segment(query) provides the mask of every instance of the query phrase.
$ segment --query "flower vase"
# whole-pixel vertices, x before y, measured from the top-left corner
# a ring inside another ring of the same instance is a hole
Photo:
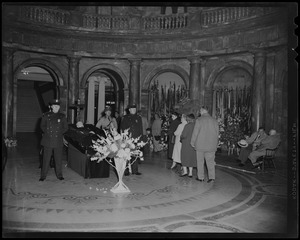
[[[114,193],[123,193],[130,192],[129,188],[126,186],[122,180],[126,167],[127,160],[120,158],[114,158],[115,166],[116,172],[117,170],[118,177],[118,181],[117,183],[110,191]]]

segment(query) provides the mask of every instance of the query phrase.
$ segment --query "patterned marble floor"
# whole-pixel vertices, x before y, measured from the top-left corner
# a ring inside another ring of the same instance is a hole
[[[65,159],[63,171],[65,180],[61,181],[57,180],[53,169],[49,170],[47,178],[43,183],[38,181],[40,173],[37,157],[24,154],[18,148],[10,151],[10,158],[3,173],[2,204],[3,232],[8,234],[36,232],[40,233],[63,232],[110,233],[114,232],[137,233],[233,233],[241,234],[250,233],[285,233],[287,221],[287,181],[286,174],[278,172],[261,172],[251,170],[247,171],[236,168],[232,164],[228,164],[234,157],[229,160],[223,155],[218,155],[216,159],[216,179],[215,183],[200,182],[195,180],[196,174],[194,169],[194,178],[180,177],[178,172],[169,169],[171,162],[166,157],[166,152],[155,153],[146,156],[145,161],[139,164],[140,176],[133,175],[124,177],[124,183],[131,189],[130,193],[115,194],[109,190],[117,183],[117,176],[111,168],[109,178],[97,178],[85,179],[68,167]]]

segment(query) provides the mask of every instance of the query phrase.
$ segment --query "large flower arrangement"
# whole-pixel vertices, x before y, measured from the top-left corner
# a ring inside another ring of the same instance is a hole
[[[131,159],[133,157],[139,158],[143,161],[143,153],[140,149],[147,144],[147,142],[141,141],[140,137],[136,138],[132,138],[127,128],[124,132],[119,133],[114,129],[110,129],[108,130],[104,130],[106,137],[100,136],[96,141],[92,140],[93,143],[92,148],[96,151],[95,155],[90,158],[93,161],[97,160],[99,162],[105,159],[110,158],[120,158],[126,161]]]
[[[18,146],[17,145],[17,140],[16,139],[12,137],[9,137],[4,139],[5,145],[9,148]]]
[[[140,141],[140,137],[136,138],[132,138],[130,133],[128,129],[123,132],[119,133],[113,128],[108,130],[104,130],[106,135],[105,137],[101,136],[96,141],[92,140],[93,143],[92,148],[96,151],[95,155],[90,158],[93,161],[97,160],[97,163],[105,159],[110,165],[116,169],[118,176],[118,181],[116,185],[111,189],[112,192],[117,193],[121,193],[130,192],[129,188],[126,186],[122,180],[123,175],[126,168],[129,168],[129,172],[131,172],[131,164],[139,158],[143,161],[143,153],[140,149],[148,143],[141,140]],[[132,161],[130,161],[132,157],[136,158]]]
[[[236,115],[232,117],[229,113],[226,117],[226,122],[224,123],[221,118],[218,118],[219,128],[219,146],[224,145],[227,147],[225,148],[231,147],[237,143],[240,140],[244,138],[244,134],[241,128],[241,126],[242,118],[237,115]]]

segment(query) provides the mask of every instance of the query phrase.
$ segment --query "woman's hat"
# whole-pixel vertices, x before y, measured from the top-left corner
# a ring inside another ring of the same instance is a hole
[[[106,106],[108,107],[105,107],[104,112],[108,111],[112,111],[111,107],[110,106]]]
[[[242,147],[247,147],[248,146],[248,142],[247,144],[246,140],[240,140],[238,143],[239,146]]]

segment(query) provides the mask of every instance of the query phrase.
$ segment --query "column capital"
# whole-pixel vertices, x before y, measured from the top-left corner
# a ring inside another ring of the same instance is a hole
[[[141,58],[130,58],[132,59],[128,59],[129,63],[133,65],[140,65],[140,64],[142,60]]]
[[[67,58],[69,61],[70,62],[71,62],[75,63],[80,61],[82,57],[81,56],[73,55],[68,55]]]
[[[267,53],[268,52],[264,49],[252,49],[251,51],[250,49],[250,54],[251,52],[254,56],[255,57],[264,57]]]
[[[201,63],[201,59],[200,56],[188,56],[187,58],[190,62],[190,64]]]

